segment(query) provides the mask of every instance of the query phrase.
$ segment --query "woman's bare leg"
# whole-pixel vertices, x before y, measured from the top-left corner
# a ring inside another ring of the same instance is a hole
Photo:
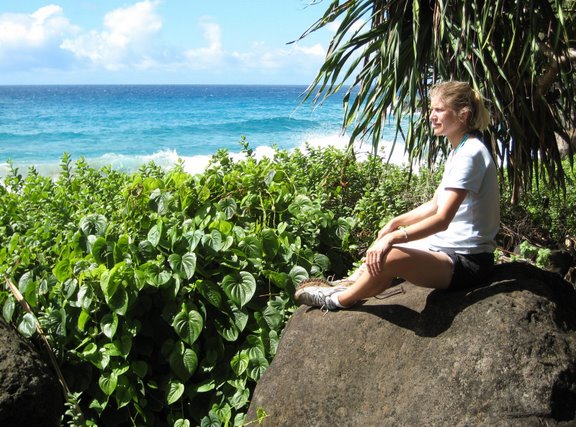
[[[400,277],[416,285],[426,287],[441,289],[447,288],[451,280],[453,272],[453,262],[445,253],[404,247],[393,247],[385,256],[383,269],[378,275],[372,276],[366,271],[361,274],[360,278],[345,290],[336,294],[341,306],[348,307],[360,300],[378,295],[390,286],[393,278]]]

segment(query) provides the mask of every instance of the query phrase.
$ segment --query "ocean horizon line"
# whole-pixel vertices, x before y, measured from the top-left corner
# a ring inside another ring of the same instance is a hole
[[[202,86],[227,87],[309,87],[310,84],[277,83],[256,83],[252,84],[246,83],[22,83],[4,84],[0,83],[0,87],[24,87],[29,86],[34,87],[57,86],[69,87],[78,86],[132,86],[136,87],[145,86]],[[343,88],[347,88],[345,85]]]

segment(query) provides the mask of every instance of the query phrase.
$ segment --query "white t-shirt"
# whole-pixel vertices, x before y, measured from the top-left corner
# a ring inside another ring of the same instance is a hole
[[[473,254],[485,252],[494,252],[496,245],[494,238],[499,230],[500,222],[500,198],[496,167],[488,150],[479,139],[471,137],[461,146],[450,153],[446,162],[442,180],[437,190],[437,202],[439,206],[446,202],[447,189],[464,189],[468,191],[454,218],[447,229],[428,238],[431,249],[438,250],[446,249],[465,254]]]

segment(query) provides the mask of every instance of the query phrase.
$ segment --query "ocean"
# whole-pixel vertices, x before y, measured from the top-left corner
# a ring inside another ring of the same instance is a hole
[[[347,142],[347,136],[341,132],[343,112],[341,95],[332,96],[319,105],[301,102],[306,86],[181,85],[63,85],[59,86],[0,86],[0,176],[6,176],[9,161],[23,173],[32,165],[43,175],[57,175],[64,152],[70,154],[73,162],[83,157],[93,167],[107,166],[126,171],[135,171],[143,164],[152,161],[167,169],[181,159],[187,171],[194,173],[201,172],[217,149],[226,149],[234,156],[239,156],[242,149],[240,141],[243,136],[258,156],[270,155],[275,147],[288,150],[300,147],[307,143],[313,146],[332,145],[343,148]],[[393,139],[393,128],[388,129],[389,140]]]

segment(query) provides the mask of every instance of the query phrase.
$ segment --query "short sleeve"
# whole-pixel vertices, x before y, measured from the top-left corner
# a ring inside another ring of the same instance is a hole
[[[442,184],[445,189],[450,188],[454,188],[465,189],[477,193],[481,187],[487,168],[482,149],[486,150],[481,142],[477,140],[471,140],[455,152],[448,167],[450,168],[443,181]],[[480,150],[478,144],[482,145]]]

